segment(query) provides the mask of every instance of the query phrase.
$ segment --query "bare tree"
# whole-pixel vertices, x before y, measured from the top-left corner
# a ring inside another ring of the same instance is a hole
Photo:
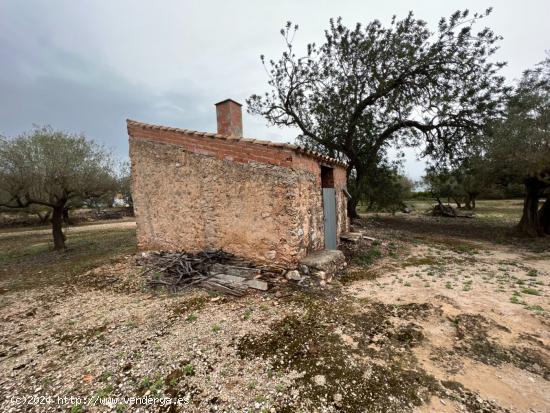
[[[0,206],[11,208],[26,208],[33,205],[50,208],[54,249],[61,250],[65,248],[65,237],[62,230],[64,208],[74,199],[100,195],[116,188],[113,176],[111,154],[102,147],[81,135],[77,135],[55,130],[48,126],[46,127],[36,127],[31,131],[13,139],[0,138]]]

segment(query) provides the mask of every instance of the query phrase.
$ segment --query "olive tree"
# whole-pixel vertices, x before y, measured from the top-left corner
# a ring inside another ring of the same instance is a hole
[[[415,18],[412,13],[402,20],[393,19],[388,28],[376,20],[364,25],[359,23],[350,28],[345,26],[340,18],[330,21],[323,45],[309,44],[303,55],[295,51],[293,40],[298,28],[289,22],[281,31],[287,47],[279,60],[262,61],[268,74],[270,90],[262,95],[253,95],[247,100],[249,113],[262,115],[273,125],[298,127],[301,131],[299,142],[348,162],[348,184],[352,197],[348,205],[350,215],[354,216],[362,185],[354,185],[354,181],[361,182],[368,171],[386,156],[388,147],[397,144],[424,148],[424,154],[437,158],[462,158],[472,146],[470,138],[478,133],[488,119],[499,113],[500,96],[506,89],[497,71],[505,64],[490,61],[500,37],[487,28],[474,32],[474,26],[489,13],[490,9],[485,13],[472,15],[466,10],[441,19],[435,32],[429,29],[426,22]]]
[[[60,250],[65,248],[65,238],[62,228],[64,210],[71,201],[92,196],[98,196],[114,189],[111,155],[104,148],[82,136],[55,130],[50,127],[36,127],[31,131],[11,139],[4,138],[0,139],[0,206],[11,208],[26,208],[30,206],[40,206],[50,208],[54,249]]]
[[[524,204],[522,216],[517,228],[522,235],[539,236],[549,233],[548,226],[550,209],[548,197],[550,190],[550,56],[533,69],[525,71],[513,94],[509,97],[504,118],[493,123],[488,132],[487,157],[498,180],[504,185],[519,183],[524,184]],[[545,205],[539,209],[539,200],[545,196],[547,197]]]

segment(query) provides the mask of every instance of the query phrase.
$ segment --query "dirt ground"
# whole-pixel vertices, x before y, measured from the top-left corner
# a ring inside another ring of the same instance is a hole
[[[371,215],[356,223],[377,240],[347,246],[348,268],[327,288],[303,287],[283,280],[265,293],[252,293],[242,298],[230,298],[199,291],[177,294],[145,289],[141,268],[136,265],[134,228],[103,228],[93,231],[75,231],[66,255],[48,252],[47,233],[0,237],[0,411],[60,411],[315,412],[550,412],[550,334],[548,313],[550,284],[550,242],[518,239],[507,234],[518,213],[517,201],[496,204],[481,202],[475,219],[439,219],[422,215],[423,205],[417,204],[414,214]]]

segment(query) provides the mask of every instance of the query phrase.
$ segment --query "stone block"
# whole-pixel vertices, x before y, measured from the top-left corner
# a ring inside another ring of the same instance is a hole
[[[257,290],[267,291],[268,289],[268,283],[264,281],[255,279],[251,279],[253,280],[248,280],[245,282],[250,288],[259,289]]]

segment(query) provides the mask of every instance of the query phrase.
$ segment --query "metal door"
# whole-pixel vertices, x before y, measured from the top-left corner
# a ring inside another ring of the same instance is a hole
[[[323,194],[324,222],[325,244],[325,249],[330,249],[332,250],[337,248],[336,231],[336,203],[335,188],[322,188]]]

